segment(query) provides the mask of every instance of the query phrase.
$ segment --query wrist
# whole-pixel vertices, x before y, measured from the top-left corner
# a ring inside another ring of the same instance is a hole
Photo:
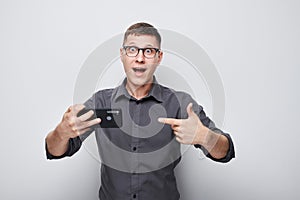
[[[198,138],[197,136],[196,144],[198,144],[204,146],[208,143],[209,133],[210,135],[209,131],[210,130],[206,127],[202,125],[203,126],[199,126],[198,133],[197,132]]]
[[[218,141],[220,136],[221,135],[217,134],[209,129],[207,128],[206,134],[204,139],[204,143],[203,145],[209,152],[214,148]]]

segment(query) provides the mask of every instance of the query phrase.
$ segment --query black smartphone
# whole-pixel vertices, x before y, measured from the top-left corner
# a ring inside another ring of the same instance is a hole
[[[100,118],[101,120],[102,121],[98,124],[91,127],[92,128],[100,128],[98,127],[105,128],[118,128],[122,126],[122,113],[121,109],[114,109],[108,108],[105,108],[101,109],[83,109],[79,112],[77,116],[80,116],[89,111],[92,110],[94,111],[94,114],[89,120],[97,118]]]

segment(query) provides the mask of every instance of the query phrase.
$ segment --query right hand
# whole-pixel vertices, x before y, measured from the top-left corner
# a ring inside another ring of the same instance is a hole
[[[93,116],[94,112],[91,110],[88,112],[78,117],[77,114],[78,116],[79,111],[86,107],[82,104],[75,104],[77,105],[70,106],[66,112],[64,114],[62,120],[58,125],[54,131],[63,139],[75,138],[76,137],[81,135],[87,131],[90,130],[90,127],[96,124],[101,122],[101,119],[99,118],[87,121],[89,118]]]

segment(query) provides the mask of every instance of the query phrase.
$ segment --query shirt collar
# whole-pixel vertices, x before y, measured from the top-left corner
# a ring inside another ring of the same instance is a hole
[[[133,98],[128,92],[126,88],[126,86],[127,78],[125,78],[121,85],[115,88],[112,95],[114,101],[116,101],[120,98],[123,97],[127,97],[125,98],[131,99]],[[162,97],[161,91],[161,87],[158,83],[154,75],[153,80],[153,81],[149,94],[145,97],[142,99],[153,97],[156,101],[161,102],[163,102]]]

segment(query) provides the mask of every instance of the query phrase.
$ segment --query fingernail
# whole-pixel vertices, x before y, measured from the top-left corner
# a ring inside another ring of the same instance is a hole
[[[162,122],[164,122],[163,118],[158,118],[158,122],[164,123]]]

